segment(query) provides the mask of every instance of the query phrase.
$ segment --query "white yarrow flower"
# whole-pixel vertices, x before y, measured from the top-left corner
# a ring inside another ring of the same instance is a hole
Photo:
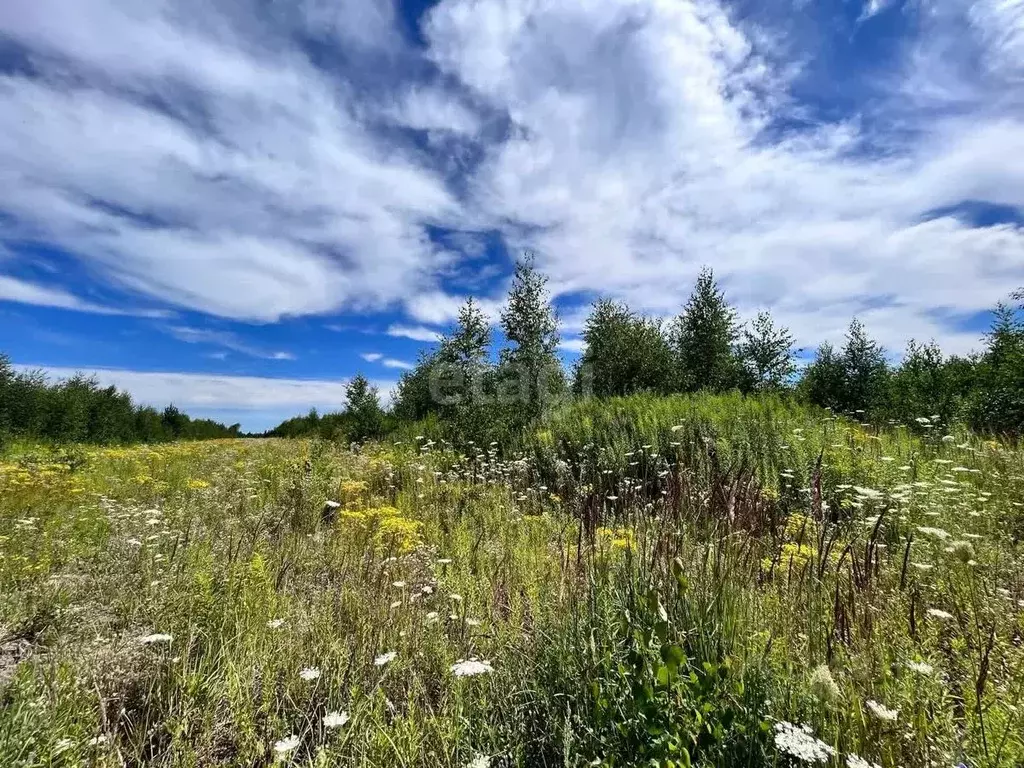
[[[893,722],[897,720],[899,711],[888,708],[882,704],[873,700],[867,700],[866,705],[870,712],[879,719],[884,721]]]
[[[331,729],[344,726],[349,720],[349,716],[347,712],[331,712],[323,717],[323,724],[325,728]]]
[[[491,760],[489,756],[479,755],[465,765],[465,768],[489,768],[490,766]]]
[[[322,674],[320,668],[309,667],[301,670],[299,674],[300,678],[308,682],[314,681],[320,678]]]
[[[470,660],[459,660],[456,664],[452,665],[451,670],[454,675],[459,677],[468,676],[474,676],[489,673],[493,671],[492,665],[487,660],[468,659]]]
[[[914,661],[909,661],[906,666],[913,672],[923,675],[930,675],[933,673],[934,669],[929,663]]]
[[[374,666],[383,666],[389,663],[395,659],[397,655],[397,653],[393,651],[382,654],[374,659]]]
[[[274,618],[276,619],[269,620],[266,625],[269,629],[275,630],[280,628],[284,625],[285,621],[283,618]]]
[[[139,642],[144,645],[166,644],[172,642],[173,638],[172,635],[164,633],[155,633],[139,638]]]
[[[298,736],[293,734],[275,742],[273,746],[274,752],[281,756],[289,753],[298,747],[300,740]]]
[[[940,619],[946,620],[950,620],[954,619],[953,614],[943,610],[934,608],[930,608],[925,612],[930,616]]]

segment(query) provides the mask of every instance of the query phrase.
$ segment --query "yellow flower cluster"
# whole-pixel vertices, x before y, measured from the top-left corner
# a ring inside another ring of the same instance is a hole
[[[598,546],[601,549],[615,551],[623,551],[635,549],[636,545],[635,533],[632,529],[624,527],[611,528],[603,527],[598,527],[595,532]]]
[[[368,535],[379,549],[405,554],[415,550],[422,542],[420,531],[422,527],[421,522],[403,516],[396,508],[389,506],[383,506],[360,510],[343,510],[338,517],[340,523]]]

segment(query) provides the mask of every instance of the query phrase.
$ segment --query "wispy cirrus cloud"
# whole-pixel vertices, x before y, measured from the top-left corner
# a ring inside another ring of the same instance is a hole
[[[0,274],[0,301],[7,301],[25,304],[99,314],[114,315],[131,315],[155,318],[165,318],[173,314],[165,310],[117,308],[103,305],[84,300],[63,289],[46,286]]]
[[[441,338],[441,332],[424,326],[412,326],[397,324],[393,324],[386,331],[387,335],[399,338],[405,338],[422,342],[438,342]]]
[[[296,359],[295,355],[286,351],[271,351],[245,342],[232,332],[182,326],[168,326],[163,329],[169,334],[180,341],[191,344],[200,344],[218,347],[250,357],[269,360],[290,361]]]
[[[766,306],[791,325],[804,346],[839,335],[854,313],[877,322],[870,330],[894,348],[911,336],[934,337],[958,350],[975,343],[967,321],[1002,297],[1024,274],[1024,234],[1018,221],[974,219],[961,210],[968,201],[1024,211],[1024,6],[1020,0],[866,1],[855,8],[833,0],[752,16],[726,0],[604,0],[549,3],[532,0],[439,0],[417,23],[422,36],[412,40],[396,6],[371,0],[304,1],[271,12],[254,0],[198,6],[183,0],[140,6],[127,0],[38,0],[0,5],[0,36],[33,66],[0,70],[0,210],[5,216],[4,243],[41,241],[63,249],[113,286],[218,317],[262,321],[336,312],[402,311],[386,333],[428,343],[455,318],[468,287],[485,294],[482,307],[494,320],[508,264],[480,245],[492,236],[511,252],[533,247],[562,306],[579,327],[581,296],[610,295],[654,316],[678,312],[701,265],[710,265],[745,317]],[[819,51],[843,48],[843,87],[832,81]]]

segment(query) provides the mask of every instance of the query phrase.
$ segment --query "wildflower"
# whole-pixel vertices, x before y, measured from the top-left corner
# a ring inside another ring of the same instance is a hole
[[[949,539],[952,536],[948,532],[941,528],[929,527],[918,527],[917,529],[920,533],[943,540]]]
[[[465,624],[470,627],[475,627],[480,626],[481,622],[479,619],[471,618],[465,618]]]
[[[425,617],[427,623],[429,624],[436,623],[439,619],[439,615],[437,611],[433,611],[427,613]]]
[[[935,669],[929,664],[924,662],[914,661],[907,662],[907,667],[914,672],[923,675],[931,675]]]
[[[452,672],[456,677],[473,676],[489,673],[493,671],[492,665],[486,660],[482,661],[472,658],[468,660],[460,660],[450,668]]]
[[[838,685],[835,681],[827,665],[823,664],[815,668],[811,673],[809,682],[811,690],[815,697],[824,702],[832,701],[838,699],[841,693]]]
[[[898,710],[890,709],[879,703],[873,700],[867,700],[866,705],[870,712],[876,717],[881,720],[891,722],[895,722],[898,717]]]
[[[139,642],[144,645],[148,645],[163,644],[172,642],[173,638],[170,634],[160,633],[155,633],[139,638]]]
[[[56,754],[68,749],[74,745],[74,741],[69,738],[62,738],[56,742],[53,749],[53,753]]]
[[[331,729],[344,726],[349,720],[349,715],[345,712],[331,712],[323,717],[323,724],[325,728]]]
[[[322,673],[320,669],[311,667],[309,667],[301,670],[299,674],[300,678],[307,682],[311,682],[320,678]]]
[[[285,755],[297,748],[300,742],[299,736],[293,734],[275,742],[273,746],[274,752],[279,755]]]
[[[783,721],[776,723],[774,741],[777,748],[781,751],[807,763],[827,763],[836,752],[832,747],[813,736],[810,726],[804,725],[798,726],[788,722]]]
[[[452,563],[452,559],[448,558],[441,558],[436,561],[439,564],[443,565],[447,565]]]
[[[935,618],[946,620],[950,620],[954,618],[953,614],[943,610],[934,608],[930,608],[925,612],[929,615]]]
[[[276,619],[269,620],[266,625],[269,629],[275,630],[280,628],[284,625],[285,621],[283,618],[274,618]]]
[[[489,768],[491,761],[490,757],[481,755],[479,755],[466,764],[464,768]]]
[[[397,657],[397,653],[393,651],[382,654],[374,659],[374,666],[383,666],[389,663]]]
[[[87,743],[90,746],[98,746],[106,743],[108,739],[106,735],[99,735],[89,740]]]
[[[849,754],[846,758],[846,764],[848,768],[880,768],[879,764],[872,763],[854,754]]]
[[[461,595],[453,593],[449,597],[449,599],[455,602],[462,602],[463,598]]]

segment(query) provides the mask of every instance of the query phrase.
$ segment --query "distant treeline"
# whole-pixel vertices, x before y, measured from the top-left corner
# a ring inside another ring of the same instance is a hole
[[[360,376],[343,413],[292,418],[269,433],[284,436],[318,435],[359,440],[427,421],[445,436],[463,441],[505,440],[518,434],[546,410],[568,397],[739,391],[743,393],[776,392],[864,421],[913,425],[962,422],[981,432],[1018,436],[1024,431],[1024,324],[1020,319],[1020,293],[1013,297],[1014,304],[999,304],[981,351],[969,356],[946,356],[935,343],[910,342],[898,365],[891,362],[884,348],[872,339],[858,319],[852,319],[842,348],[822,343],[810,361],[800,356],[791,333],[764,311],[748,324],[741,324],[709,270],[704,270],[678,316],[666,322],[645,317],[622,303],[602,298],[595,303],[583,330],[584,352],[572,371],[565,372],[557,355],[558,323],[545,282],[529,256],[519,264],[500,323],[507,345],[492,358],[490,324],[471,298],[461,309],[457,323],[435,348],[422,354],[416,367],[402,376],[390,412],[382,411],[376,391]]]
[[[57,442],[119,443],[154,442],[182,439],[202,439],[240,436],[240,424],[227,426],[211,420],[191,418],[170,404],[162,412],[151,407],[135,405],[130,395],[113,387],[101,387],[95,379],[81,376],[50,383],[42,372],[17,372],[12,368],[9,358],[0,353],[0,447],[6,439],[19,438],[51,440]]]

